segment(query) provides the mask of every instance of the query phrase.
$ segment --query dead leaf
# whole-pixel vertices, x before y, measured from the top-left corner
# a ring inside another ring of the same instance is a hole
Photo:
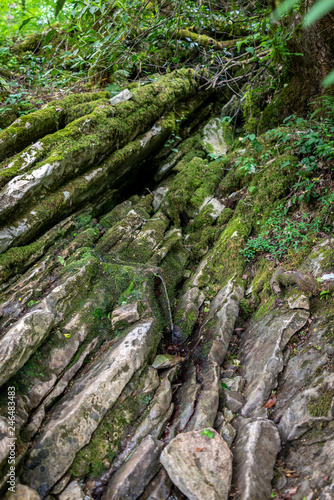
[[[308,323],[311,324],[312,324],[312,321],[314,321],[310,318],[308,318]]]
[[[207,450],[207,448],[197,448],[196,447],[195,452],[202,452]]]
[[[264,406],[266,408],[271,408],[276,404],[277,400],[277,398],[272,398],[271,400],[270,398]]]
[[[298,486],[290,488],[289,492],[287,492],[291,495],[289,496],[294,496],[297,492],[300,486]]]
[[[247,273],[246,275],[245,273],[242,277],[242,279],[247,279],[248,277]]]

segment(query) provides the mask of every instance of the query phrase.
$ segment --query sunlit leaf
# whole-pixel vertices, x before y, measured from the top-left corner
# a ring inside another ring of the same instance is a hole
[[[319,0],[313,4],[309,11],[306,15],[303,22],[305,26],[309,26],[311,25],[319,19],[324,16],[333,9],[334,9],[334,0]]]
[[[32,20],[30,19],[34,19],[34,17],[30,17],[30,18],[25,19],[21,24],[19,28],[19,30],[20,30]]]
[[[285,0],[272,14],[272,21],[276,21],[292,10],[295,5],[299,4],[301,0]]]
[[[66,1],[67,0],[57,0],[57,2],[55,8],[55,17],[56,19],[58,15],[62,9]]]
[[[209,429],[204,429],[201,433],[201,435],[205,436],[211,439],[214,438],[214,433]]]
[[[325,87],[326,87],[330,86],[334,84],[334,71],[330,71],[332,72],[328,74],[322,82],[322,86]]]

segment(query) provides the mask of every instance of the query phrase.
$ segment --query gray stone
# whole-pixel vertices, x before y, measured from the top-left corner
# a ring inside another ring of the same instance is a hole
[[[16,484],[15,492],[11,493],[6,496],[6,499],[15,500],[40,500],[40,497],[38,493],[34,490],[25,485],[20,484]]]
[[[127,101],[133,97],[133,94],[128,90],[130,89],[125,89],[115,96],[109,99],[109,101],[111,105],[115,105],[121,102]]]
[[[242,392],[243,389],[245,385],[245,379],[240,376],[236,376],[232,378],[223,378],[222,377],[221,382],[227,386],[230,390],[238,392]]]
[[[196,376],[196,369],[193,363],[191,361],[184,374],[185,381],[175,394],[175,402],[177,409],[175,416],[169,428],[169,439],[173,439],[177,434],[187,428],[189,421],[193,415],[201,385],[197,383]]]
[[[322,276],[321,277],[321,281],[330,281],[334,280],[334,273],[328,273],[330,274],[325,274]]]
[[[189,288],[182,296],[179,302],[175,316],[175,322],[181,329],[184,333],[184,337],[190,334],[198,318],[199,314],[199,309],[203,303],[205,298],[204,293],[200,291],[198,287],[194,286]]]
[[[159,437],[168,420],[170,419],[174,409],[174,405],[172,402],[172,389],[168,374],[165,374],[149,406],[145,412],[145,416],[132,435],[130,439],[127,440],[126,447],[118,456],[113,466],[117,468],[126,460],[130,452],[132,452],[141,441],[149,435],[155,438]]]
[[[8,426],[8,422],[1,417],[0,418],[0,467],[2,464],[8,456],[10,451],[9,446],[12,442]]]
[[[333,500],[334,494],[334,471],[333,467],[334,459],[334,441],[333,437],[323,441],[321,436],[319,436],[320,444],[317,442],[303,442],[303,440],[295,441],[293,446],[289,446],[285,459],[287,468],[295,470],[298,475],[298,485],[300,485],[297,493],[293,498],[301,500],[305,497],[315,500]]]
[[[211,208],[211,212],[210,214],[213,220],[214,220],[218,219],[221,214],[226,207],[217,199],[213,197],[207,197],[202,204],[199,210],[200,212],[203,208],[207,208],[209,205]]]
[[[144,493],[139,497],[139,500],[167,500],[171,494],[172,483],[164,469],[162,469],[145,489]]]
[[[166,354],[162,354],[157,356],[152,364],[152,367],[159,370],[160,369],[164,369],[173,367],[180,364],[184,359],[184,358],[176,356],[174,356]]]
[[[218,430],[225,422],[224,416],[222,412],[218,411],[216,417],[214,424],[214,429],[218,431]]]
[[[123,327],[123,328],[138,321],[140,318],[138,311],[138,304],[136,301],[135,303],[131,303],[123,305],[113,311],[112,316],[112,321],[111,321],[113,328],[118,328]]]
[[[297,394],[290,402],[279,423],[278,427],[281,437],[283,443],[297,439],[313,426],[312,424],[323,422],[328,422],[333,419],[334,397],[334,373],[329,374],[325,372],[318,381],[316,378],[312,386]]]
[[[243,295],[243,288],[240,286],[233,283],[233,277],[223,289],[219,291],[211,303],[209,313],[205,323],[211,323],[215,326],[210,327],[209,331],[211,336],[215,339],[219,340],[222,344],[223,348],[219,362],[221,364],[225,356],[231,339],[235,324],[235,322],[239,312],[239,303]]]
[[[232,411],[227,408],[224,407],[223,410],[224,420],[225,418],[226,422],[231,422],[233,420],[235,416]]]
[[[280,446],[279,434],[276,427],[273,422],[265,419],[246,420],[239,416],[238,423],[239,425],[233,453],[235,470],[235,482],[239,500],[269,500],[271,492],[271,483],[273,476],[273,469]]]
[[[309,310],[310,306],[308,297],[303,294],[294,294],[290,296],[289,296],[287,300],[290,309],[304,309]]]
[[[226,389],[224,389],[224,400],[227,407],[227,408],[236,413],[240,411],[243,406],[245,402],[245,398],[239,393],[235,391]]]
[[[83,491],[80,487],[79,483],[76,481],[72,481],[59,496],[59,500],[82,500],[84,497]]]
[[[156,474],[159,469],[159,457],[163,443],[155,439],[151,436],[147,436],[141,443],[127,461],[115,474],[112,478],[104,495],[102,500],[133,500],[139,497],[143,492],[146,486]]]
[[[220,384],[219,375],[220,369],[218,364],[213,361],[207,361],[202,369],[202,382],[200,391],[194,413],[187,427],[187,430],[194,431],[208,427],[212,427],[214,423],[217,414],[219,403],[219,393],[221,385]]]
[[[68,469],[78,451],[89,442],[92,434],[107,411],[115,402],[132,376],[145,362],[151,348],[155,334],[154,322],[151,318],[134,326],[125,337],[112,349],[106,352],[103,358],[94,363],[86,373],[76,381],[71,390],[54,412],[37,440],[36,444],[29,454],[24,475],[26,482],[33,486],[44,496]],[[57,454],[52,453],[56,446]]]
[[[169,187],[165,186],[161,186],[154,190],[153,195],[154,196],[152,204],[155,213],[158,209],[159,209],[165,197],[169,190]]]
[[[225,424],[221,425],[219,429],[217,430],[222,438],[223,438],[229,447],[230,449],[231,447],[234,439],[236,435],[236,431],[235,429],[232,425],[228,423],[223,423]]]
[[[290,338],[300,329],[304,326],[309,316],[309,311],[298,309],[296,310],[284,310],[274,311],[251,323],[242,336],[242,342],[241,346],[243,353],[241,361],[242,363],[242,375],[246,380],[246,386],[245,395],[247,402],[241,411],[244,416],[249,415],[256,410],[260,409],[267,401],[273,389],[277,384],[277,376],[283,369],[283,351]]]
[[[85,273],[89,263],[62,284],[53,289],[35,308],[17,321],[14,326],[9,329],[0,341],[0,386],[6,382],[10,377],[16,373],[37,349],[50,332],[51,328],[61,320],[69,305],[66,299],[69,294],[69,289],[74,288]]]
[[[217,153],[221,155],[225,155],[228,148],[224,138],[223,128],[221,120],[218,118],[212,118],[205,126],[203,130],[203,142],[204,148],[207,153]]]
[[[173,482],[189,500],[227,500],[230,488],[232,473],[232,455],[226,443],[214,429],[207,429],[213,433],[213,438],[202,435],[202,431],[181,433],[168,444],[162,453],[160,459],[169,476]]]

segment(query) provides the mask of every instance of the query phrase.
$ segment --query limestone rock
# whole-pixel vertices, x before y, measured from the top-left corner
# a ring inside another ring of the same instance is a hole
[[[309,310],[310,306],[308,297],[307,297],[303,294],[292,294],[292,295],[288,297],[288,304],[290,309],[304,309]]]
[[[138,498],[143,492],[145,487],[155,475],[158,471],[159,467],[159,457],[163,444],[151,436],[147,436],[141,443],[125,464],[118,470],[109,483],[106,493],[103,496],[103,500],[132,500]]]
[[[227,389],[224,389],[224,400],[226,405],[228,409],[236,413],[240,411],[243,406],[245,402],[245,398],[239,393],[235,391]]]
[[[194,326],[198,318],[199,314],[199,309],[204,302],[205,296],[203,292],[201,292],[197,286],[192,286],[183,294],[180,300],[175,316],[175,320],[176,324],[180,327],[181,331],[181,336],[182,340],[188,337],[192,332]]]
[[[227,500],[230,488],[232,473],[232,455],[226,443],[214,429],[208,429],[213,433],[213,438],[202,435],[201,431],[189,432],[181,433],[169,443],[163,451],[160,459],[169,476],[173,482],[189,500]]]
[[[14,493],[7,494],[6,499],[15,500],[40,500],[40,497],[38,493],[34,490],[25,485],[19,484],[17,484]]]
[[[222,344],[223,349],[221,353],[221,359],[217,362],[221,364],[226,354],[233,331],[236,319],[239,312],[239,303],[243,295],[243,289],[240,285],[235,285],[232,278],[225,287],[217,293],[210,305],[210,310],[206,322],[215,325],[209,328],[210,334],[214,339],[220,340]]]
[[[214,423],[217,414],[219,403],[219,392],[220,388],[219,371],[220,373],[219,365],[213,361],[207,361],[203,368],[201,389],[197,401],[194,413],[187,427],[187,431],[196,431],[204,428],[205,427],[212,427]]]
[[[273,476],[273,469],[280,446],[280,438],[276,427],[273,422],[263,419],[246,420],[239,416],[239,426],[233,452],[235,469],[235,483],[238,494],[238,499],[243,500],[269,500],[271,492],[271,483]]]
[[[231,447],[234,439],[236,435],[236,430],[231,424],[227,423],[222,424],[218,430],[218,431],[220,435],[224,440],[231,449]]]
[[[136,301],[135,303],[131,303],[123,305],[113,311],[112,318],[112,324],[113,328],[121,328],[129,325],[139,320],[140,318],[138,311],[138,304]]]
[[[46,337],[55,323],[59,322],[63,318],[57,314],[59,310],[63,315],[69,305],[65,302],[68,295],[68,290],[75,285],[86,271],[89,264],[70,277],[62,284],[53,289],[34,309],[18,320],[14,326],[7,331],[0,341],[0,386],[8,380],[29,358],[33,352],[35,352],[41,343]]]
[[[190,362],[184,373],[185,381],[175,394],[175,402],[177,409],[175,416],[169,427],[169,439],[173,439],[177,434],[185,429],[191,418],[193,415],[201,385],[196,381],[196,369],[194,363]]]
[[[271,312],[250,324],[242,336],[242,343],[243,355],[241,360],[242,366],[242,375],[247,381],[245,396],[247,401],[242,410],[242,414],[246,416],[259,409],[265,404],[272,390],[277,385],[277,377],[283,368],[283,350],[290,339],[295,333],[304,326],[309,316],[309,312],[301,309],[285,310]]]
[[[292,400],[284,412],[278,426],[282,440],[284,443],[298,438],[311,428],[312,424],[329,421],[333,420],[334,398],[334,374],[327,374],[326,371],[319,381],[316,379],[311,387],[297,394]]]
[[[153,193],[154,196],[152,204],[153,208],[155,212],[159,209],[169,189],[167,186],[160,186],[162,187],[158,187]]]
[[[164,354],[162,354],[157,356],[152,364],[153,368],[158,369],[164,369],[179,365],[184,359],[185,358]]]
[[[129,89],[125,89],[118,94],[110,99],[109,100],[109,101],[111,105],[115,105],[121,102],[127,101],[128,100],[132,98],[133,96]]]
[[[108,409],[113,405],[132,376],[145,362],[154,338],[154,321],[150,319],[135,325],[123,340],[117,345],[106,353],[104,357],[93,365],[73,386],[71,391],[64,399],[53,414],[38,439],[28,458],[24,475],[28,483],[36,488],[41,495],[45,495],[67,470],[74,459],[77,452],[90,440],[91,436]],[[58,453],[53,453],[56,447]]]
[[[9,431],[7,421],[0,417],[0,467],[9,454],[9,446],[12,442]]]
[[[59,500],[83,500],[84,496],[82,489],[80,487],[79,483],[76,481],[72,481],[59,496]]]
[[[223,378],[222,377],[221,382],[227,386],[231,391],[242,392],[243,389],[245,385],[245,380],[243,377],[239,376],[234,376],[236,377],[227,378]]]
[[[224,139],[223,128],[221,120],[218,118],[212,118],[206,125],[203,130],[203,145],[207,153],[225,155],[228,147]]]
[[[151,482],[145,490],[143,494],[139,498],[139,500],[167,500],[171,494],[172,483],[164,469],[162,469]]]

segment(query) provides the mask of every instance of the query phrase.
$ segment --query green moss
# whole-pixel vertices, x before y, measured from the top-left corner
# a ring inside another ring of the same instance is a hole
[[[263,93],[263,89],[258,89],[248,88],[244,95],[244,98],[242,107],[245,123],[244,127],[246,131],[252,133],[256,132],[257,127],[259,118],[261,113],[260,108],[261,98]]]
[[[308,402],[308,409],[311,415],[315,417],[327,417],[329,412],[331,408],[332,401],[334,394],[334,390],[328,391],[323,390],[322,394],[316,400],[312,400]]]
[[[209,259],[209,263],[206,269],[206,273],[201,276],[200,283],[201,287],[217,282],[220,286],[224,286],[232,276],[241,279],[245,266],[245,262],[244,258],[239,251],[243,246],[251,227],[249,222],[241,217],[234,216],[229,222],[212,250],[212,255]]]
[[[301,83],[297,77],[292,78],[291,82],[279,92],[265,108],[261,115],[260,119],[258,120],[257,131],[259,134],[278,126],[289,114],[302,114],[306,106],[307,93],[303,93],[301,90]]]
[[[265,296],[263,296],[262,299],[260,306],[257,310],[253,317],[253,318],[257,320],[267,315],[270,310],[271,312],[275,299],[274,295],[268,298]]]
[[[208,164],[207,162],[198,157],[192,158],[190,162],[186,156],[178,164],[175,169],[178,173],[167,194],[163,204],[163,210],[174,222],[178,227],[180,224],[180,213],[185,210],[190,213],[198,211],[207,196],[212,196],[219,181],[222,175],[222,162],[212,162]]]

